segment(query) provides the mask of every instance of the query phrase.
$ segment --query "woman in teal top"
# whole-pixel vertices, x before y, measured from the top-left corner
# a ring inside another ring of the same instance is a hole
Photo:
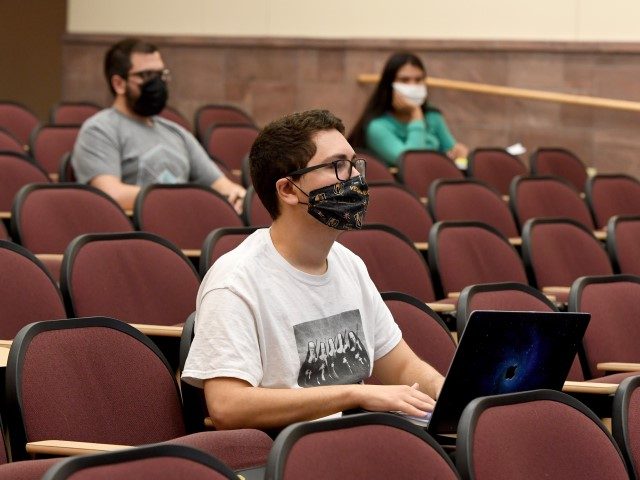
[[[352,146],[366,148],[391,166],[395,166],[401,154],[409,150],[436,150],[446,154],[452,159],[468,156],[467,146],[457,142],[451,134],[442,115],[439,110],[428,105],[425,81],[426,71],[420,59],[409,53],[396,53],[390,57],[385,66],[381,78],[362,115],[349,137]]]

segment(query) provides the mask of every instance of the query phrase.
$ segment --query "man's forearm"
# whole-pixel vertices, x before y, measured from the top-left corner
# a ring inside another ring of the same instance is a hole
[[[418,359],[417,362],[413,362],[407,365],[407,367],[400,372],[400,380],[402,384],[411,385],[415,383],[419,383],[420,390],[429,395],[434,399],[438,398],[444,378],[441,374],[430,365],[423,361]]]
[[[142,187],[135,185],[124,184],[119,178],[111,175],[99,175],[91,180],[90,185],[91,185],[103,191],[114,199],[124,210],[128,210],[132,209],[137,195]]]
[[[269,428],[278,427],[300,421],[316,419],[342,411],[354,408],[359,405],[357,390],[362,385],[336,385],[294,389],[274,389],[258,387],[242,387],[230,389],[225,388],[221,389],[213,387],[208,391],[205,385],[205,391],[207,395],[207,406],[216,428],[221,429],[248,428]]]

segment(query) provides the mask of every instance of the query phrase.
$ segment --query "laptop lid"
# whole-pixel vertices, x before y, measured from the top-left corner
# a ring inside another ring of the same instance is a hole
[[[473,311],[470,317],[448,371],[440,394],[429,423],[428,431],[432,433],[455,433],[462,412],[468,403],[477,397],[530,390],[545,389],[561,390],[576,354],[590,319],[589,313]]]

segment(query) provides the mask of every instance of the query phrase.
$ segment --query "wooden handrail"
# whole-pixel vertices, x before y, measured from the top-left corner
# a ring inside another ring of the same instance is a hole
[[[526,99],[602,108],[640,112],[640,102],[579,95],[503,86],[433,77],[428,77],[426,82],[429,87],[446,89]],[[356,78],[360,84],[370,84],[379,82],[379,74],[361,74]]]

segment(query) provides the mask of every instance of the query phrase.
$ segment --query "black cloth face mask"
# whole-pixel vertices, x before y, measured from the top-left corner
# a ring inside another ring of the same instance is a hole
[[[289,181],[308,197],[308,213],[327,226],[340,230],[349,230],[361,228],[369,201],[368,185],[362,176],[355,176],[348,180],[314,190],[307,194],[290,180]]]
[[[140,94],[138,98],[134,100],[130,97],[127,90],[127,96],[131,109],[137,114],[144,117],[148,117],[159,114],[165,108],[168,98],[168,90],[166,82],[158,75],[144,82],[140,87]]]

